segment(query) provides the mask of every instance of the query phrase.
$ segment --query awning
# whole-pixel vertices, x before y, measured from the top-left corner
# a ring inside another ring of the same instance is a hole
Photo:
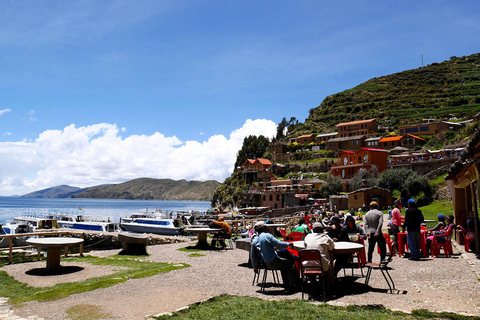
[[[295,194],[295,197],[298,198],[306,198],[304,199],[308,198],[308,194]]]

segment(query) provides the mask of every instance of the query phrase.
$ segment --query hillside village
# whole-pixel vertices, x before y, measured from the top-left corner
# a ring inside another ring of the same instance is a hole
[[[408,168],[422,175],[435,173],[439,174],[446,173],[450,165],[457,160],[467,144],[469,140],[435,150],[423,147],[429,139],[434,139],[438,134],[457,131],[468,126],[477,126],[480,119],[480,112],[471,119],[461,122],[427,119],[418,124],[399,127],[396,132],[382,135],[379,131],[379,125],[376,118],[336,124],[337,132],[316,135],[310,134],[289,138],[287,142],[271,142],[269,149],[269,158],[249,159],[238,169],[247,188],[243,193],[243,202],[241,207],[276,209],[328,202],[340,209],[357,208],[371,201],[377,201],[383,210],[392,204],[392,193],[388,190],[377,187],[372,187],[348,190],[347,183],[359,173],[360,169],[382,172],[388,169]],[[306,177],[294,178],[285,178],[286,170],[285,161],[292,158],[298,150],[320,151],[321,150],[330,151],[338,156],[329,165],[328,173],[341,179],[343,186],[343,193],[330,195],[328,199],[322,197],[320,190],[326,180]]]

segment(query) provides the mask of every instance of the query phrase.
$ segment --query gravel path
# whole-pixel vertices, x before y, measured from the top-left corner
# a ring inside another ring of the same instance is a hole
[[[288,299],[301,299],[301,293],[285,295],[280,287],[268,287],[266,293],[259,292],[259,287],[252,286],[253,272],[247,265],[248,252],[241,250],[215,251],[205,251],[203,257],[188,257],[190,253],[176,250],[189,245],[184,243],[148,246],[149,258],[154,261],[189,263],[191,267],[143,279],[131,279],[124,283],[107,288],[70,296],[61,300],[50,302],[31,302],[13,310],[16,316],[50,319],[67,319],[65,310],[78,304],[88,304],[100,307],[102,311],[115,319],[145,319],[152,315],[173,311],[191,304],[222,294],[241,295],[273,300]],[[416,309],[428,309],[432,311],[445,311],[480,316],[480,261],[471,254],[462,253],[457,245],[455,249],[457,254],[450,258],[436,258],[417,261],[395,258],[390,265],[394,268],[390,272],[399,291],[393,294],[386,292],[387,285],[380,272],[372,274],[369,286],[363,285],[364,279],[353,281],[342,281],[342,291],[347,294],[328,301],[331,305],[368,304],[381,304],[393,310],[410,311]],[[8,272],[20,280],[26,277],[25,270],[31,268],[34,264],[20,264],[6,267]],[[117,250],[93,252],[98,256],[106,256],[117,253]],[[91,272],[88,265],[82,265],[86,273]],[[10,319],[16,319],[12,312]],[[20,271],[11,271],[17,267]],[[48,282],[56,281],[49,278]],[[112,270],[102,270],[108,273]]]

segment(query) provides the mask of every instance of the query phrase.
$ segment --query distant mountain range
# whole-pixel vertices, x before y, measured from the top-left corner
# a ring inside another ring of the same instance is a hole
[[[213,180],[203,182],[199,181],[173,180],[167,179],[140,178],[118,184],[97,186],[85,188],[81,188],[63,185],[45,189],[23,195],[24,198],[81,198],[104,199],[120,199],[143,200],[165,200],[188,201],[211,201],[214,192],[220,183]]]

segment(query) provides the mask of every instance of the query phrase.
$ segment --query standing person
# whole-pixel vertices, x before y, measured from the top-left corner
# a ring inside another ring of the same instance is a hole
[[[383,235],[382,229],[383,225],[383,213],[378,210],[378,203],[373,200],[370,204],[370,210],[365,214],[364,221],[365,232],[367,235],[369,247],[368,248],[367,263],[372,263],[373,253],[376,243],[379,246],[380,250],[381,261],[384,261],[386,256],[386,244],[385,239]]]
[[[420,239],[421,225],[424,221],[424,217],[422,211],[416,207],[417,205],[414,199],[409,199],[407,204],[408,208],[405,214],[405,219],[403,229],[407,231],[407,241],[411,254],[409,260],[413,260],[417,261],[421,259],[419,258],[420,244]]]
[[[292,259],[287,259],[279,256],[276,249],[284,249],[288,247],[293,247],[293,243],[282,242],[266,231],[266,224],[264,221],[260,221],[255,224],[255,231],[259,234],[252,239],[251,254],[251,261],[255,273],[259,273],[258,265],[261,258],[268,268],[279,269],[281,273],[284,286],[286,292],[291,292],[295,291],[295,286],[297,285],[298,273],[295,268],[295,265]]]
[[[395,254],[395,253],[398,249],[398,233],[400,232],[400,228],[402,225],[402,218],[400,209],[398,204],[395,201],[395,206],[396,206],[392,211],[392,218],[391,223],[390,223],[393,235],[393,240],[392,251],[390,254],[389,261]]]
[[[221,228],[221,231],[217,233],[217,237],[224,239],[227,239],[231,237],[231,228],[228,223],[224,221],[224,217],[220,217],[219,216],[218,221],[213,221],[212,223],[217,226]],[[226,246],[225,241],[223,240],[219,240],[223,250]],[[216,247],[216,240],[212,240],[211,245],[212,249]]]

